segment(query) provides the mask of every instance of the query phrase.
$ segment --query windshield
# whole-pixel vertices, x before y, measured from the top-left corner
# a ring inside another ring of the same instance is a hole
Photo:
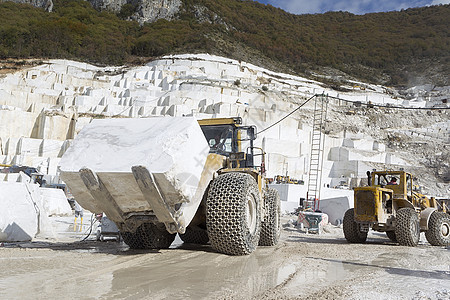
[[[375,177],[375,184],[378,185],[382,186],[389,185],[399,185],[400,181],[400,176],[395,174],[394,175],[382,174],[376,174]]]
[[[210,153],[216,153],[227,154],[233,152],[233,127],[230,125],[209,125],[207,126],[201,126],[203,132],[209,145],[210,149]]]

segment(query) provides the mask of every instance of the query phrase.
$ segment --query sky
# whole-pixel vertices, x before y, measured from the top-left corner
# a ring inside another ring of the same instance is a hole
[[[329,11],[347,11],[356,14],[362,14],[376,12],[384,12],[405,9],[415,7],[419,7],[442,4],[450,4],[450,0],[256,0],[259,2],[281,8],[286,11],[294,14],[323,13]]]

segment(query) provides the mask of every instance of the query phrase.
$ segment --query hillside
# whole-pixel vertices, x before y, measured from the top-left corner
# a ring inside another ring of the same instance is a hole
[[[162,55],[173,53],[193,53],[206,52],[249,62],[272,69],[299,74],[310,75],[319,72],[337,76],[342,72],[352,77],[389,85],[415,85],[421,83],[431,83],[443,86],[449,85],[450,65],[449,19],[450,5],[445,5],[411,9],[395,12],[355,15],[345,12],[335,12],[311,15],[293,15],[276,8],[252,1],[224,0],[184,0],[177,13],[171,20],[161,19],[155,22],[141,25],[135,21],[128,21],[138,8],[127,4],[118,13],[95,10],[89,2],[74,0],[55,0],[52,13],[28,5],[9,2],[0,3],[0,58],[68,58],[99,64],[140,63]]]

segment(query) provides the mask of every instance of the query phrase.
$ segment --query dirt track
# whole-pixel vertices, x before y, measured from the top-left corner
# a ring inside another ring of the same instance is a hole
[[[135,251],[122,244],[89,240],[85,242],[67,242],[80,238],[66,235],[65,242],[43,242],[7,244],[0,248],[0,299],[225,299],[450,299],[450,248],[430,247],[422,237],[420,245],[415,248],[402,247],[392,243],[382,234],[370,234],[368,243],[363,245],[347,244],[339,228],[331,228],[320,236],[303,233],[292,227],[284,227],[280,244],[276,247],[261,247],[250,256],[232,257],[216,253],[208,246],[184,245],[176,240],[171,249],[158,251]]]

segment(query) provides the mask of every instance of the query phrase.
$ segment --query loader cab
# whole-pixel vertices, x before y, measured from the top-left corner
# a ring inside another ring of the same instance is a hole
[[[209,152],[225,156],[230,159],[233,168],[255,168],[254,159],[255,155],[254,152],[255,148],[253,142],[256,138],[256,128],[253,126],[242,126],[242,120],[239,116],[235,118],[222,118],[199,120],[199,124],[204,134],[210,148]],[[258,154],[255,156],[259,156],[263,154]]]
[[[372,186],[379,186],[383,188],[387,188],[393,190],[395,198],[401,198],[406,199],[412,197],[413,189],[413,176],[409,173],[402,171],[376,171],[372,173]]]

